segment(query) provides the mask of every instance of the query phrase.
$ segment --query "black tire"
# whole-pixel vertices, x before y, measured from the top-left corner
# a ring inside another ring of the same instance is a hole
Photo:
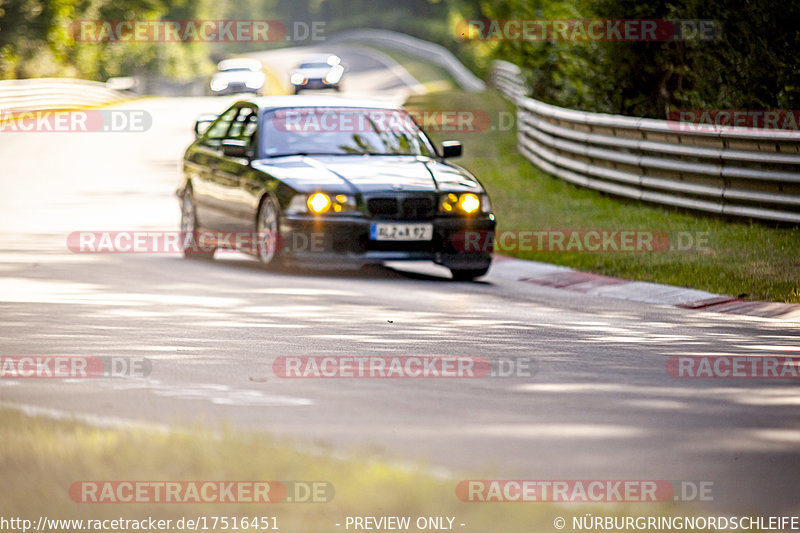
[[[450,269],[452,276],[453,281],[471,281],[486,274],[489,269],[488,265],[487,267],[475,269]]]
[[[203,242],[198,242],[198,229],[196,212],[196,208],[193,199],[191,187],[187,186],[181,199],[180,242],[184,257],[190,259],[197,259],[208,260],[212,259],[217,247],[212,247]]]
[[[255,230],[259,236],[259,240],[254,254],[265,268],[276,268],[280,266],[282,262],[280,254],[283,241],[280,234],[280,228],[279,224],[280,216],[280,207],[277,201],[271,196],[268,193],[263,199],[260,205],[256,219]],[[260,236],[265,236],[264,240]]]

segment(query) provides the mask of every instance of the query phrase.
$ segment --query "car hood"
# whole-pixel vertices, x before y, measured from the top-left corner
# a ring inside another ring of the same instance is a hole
[[[483,188],[477,180],[462,168],[425,157],[417,156],[290,156],[260,160],[253,163],[254,167],[276,177],[299,192],[310,192],[321,190],[333,193],[418,192],[483,192]]]

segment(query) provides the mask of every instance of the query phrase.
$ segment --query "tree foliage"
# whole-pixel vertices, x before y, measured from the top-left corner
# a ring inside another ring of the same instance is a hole
[[[210,71],[211,67],[210,57],[216,52],[220,55],[237,51],[234,46],[224,49],[227,44],[195,41],[185,42],[91,42],[77,38],[76,25],[81,21],[168,21],[220,19],[260,19],[273,17],[269,2],[261,0],[0,0],[0,78],[12,78],[54,76],[74,76],[91,79],[105,79],[112,76],[143,74],[159,74],[175,80],[188,80]]]
[[[279,19],[289,26],[295,21],[324,21],[326,36],[343,29],[369,27],[395,30],[440,43],[453,51],[467,66],[482,74],[493,58],[507,59],[523,68],[532,96],[557,105],[581,109],[661,118],[674,109],[797,109],[800,98],[800,67],[794,57],[800,49],[800,34],[793,25],[800,19],[800,3],[765,0],[575,0],[571,3],[554,0],[321,0],[0,0],[0,78],[67,75],[95,79],[140,73],[159,74],[175,79],[189,79],[210,70],[212,62],[228,54],[289,44],[283,43],[103,43],[75,42],[70,32],[70,24],[78,20],[110,20]],[[662,42],[558,41],[462,41],[457,33],[458,22],[465,19],[574,19],[578,18],[712,20],[720,31],[714,41],[676,40]]]
[[[768,0],[583,0],[570,4],[548,0],[495,0],[481,3],[482,14],[489,18],[554,19],[575,18],[694,20],[711,20],[717,30],[715,39],[709,41],[696,39],[638,42],[591,41],[586,42],[504,41],[492,45],[491,57],[506,59],[521,66],[526,75],[532,96],[557,105],[588,110],[660,118],[677,109],[796,109],[800,101],[800,67],[794,57],[800,49],[800,34],[794,25],[800,18],[800,3]]]

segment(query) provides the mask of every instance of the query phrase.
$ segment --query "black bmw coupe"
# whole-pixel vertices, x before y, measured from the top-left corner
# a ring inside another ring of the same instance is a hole
[[[206,116],[195,124],[196,139],[184,153],[184,182],[177,192],[181,202],[181,234],[195,236],[203,232],[235,234],[224,243],[254,254],[264,264],[288,263],[318,267],[337,267],[403,260],[429,260],[449,268],[455,280],[470,280],[486,274],[491,262],[491,238],[496,224],[489,197],[479,181],[464,169],[448,161],[461,154],[461,143],[446,140],[439,152],[405,109],[383,103],[329,96],[290,96],[254,98],[237,102],[217,117]],[[201,247],[183,245],[186,257],[212,257],[220,241]],[[481,236],[485,245],[470,251],[463,246],[465,232]],[[257,235],[258,247],[251,240],[239,238],[243,234]]]

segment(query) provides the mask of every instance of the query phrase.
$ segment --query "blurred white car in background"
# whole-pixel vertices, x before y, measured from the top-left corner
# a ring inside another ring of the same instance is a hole
[[[262,70],[262,65],[258,60],[245,58],[235,58],[221,61],[217,66],[218,72],[214,74],[210,82],[210,88],[213,94],[220,95],[243,93],[253,93],[257,95],[263,94],[265,76]]]

